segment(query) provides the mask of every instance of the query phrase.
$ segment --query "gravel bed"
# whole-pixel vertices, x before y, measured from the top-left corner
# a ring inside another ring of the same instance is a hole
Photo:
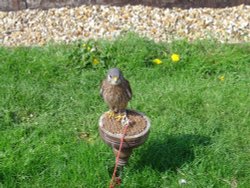
[[[14,12],[0,12],[0,44],[8,46],[25,45],[42,45],[50,41],[61,42],[70,42],[79,39],[99,38],[114,39],[122,32],[131,31],[138,33],[139,35],[148,37],[157,41],[171,41],[177,39],[186,38],[191,41],[197,39],[215,38],[222,42],[238,43],[239,42],[250,42],[250,6],[242,5],[235,7],[216,9],[209,8],[181,9],[177,8],[167,9],[143,6],[142,5],[134,6],[128,5],[123,7],[94,5],[90,6],[84,5],[79,7],[73,8],[66,7],[62,8],[45,10],[26,10]]]

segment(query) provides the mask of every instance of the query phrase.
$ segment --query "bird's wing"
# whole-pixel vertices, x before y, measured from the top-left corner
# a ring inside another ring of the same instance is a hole
[[[132,89],[131,89],[129,81],[125,80],[126,88],[127,95],[129,96],[129,100],[131,100],[132,96]]]

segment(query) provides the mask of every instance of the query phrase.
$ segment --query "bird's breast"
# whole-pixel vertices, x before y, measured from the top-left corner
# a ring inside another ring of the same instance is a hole
[[[114,86],[112,85],[108,87],[104,90],[104,95],[108,103],[109,102],[113,102],[115,103],[124,101],[128,101],[128,99],[127,94],[125,89],[119,86]]]

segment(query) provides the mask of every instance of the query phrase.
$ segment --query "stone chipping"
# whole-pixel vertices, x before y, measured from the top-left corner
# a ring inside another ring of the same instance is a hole
[[[68,43],[80,39],[84,40],[101,38],[110,39],[114,39],[124,32],[133,32],[137,33],[141,36],[147,37],[156,41],[163,41],[170,42],[177,39],[187,39],[191,41],[198,39],[216,39],[222,42],[237,43],[250,42],[250,6],[244,5],[233,7],[219,9],[207,8],[195,8],[185,9],[175,8],[171,9],[167,8],[160,8],[137,5],[136,6],[128,5],[121,7],[102,5],[83,5],[83,6],[72,8],[68,7],[45,10],[33,9],[35,10],[25,10],[13,12],[0,12],[0,45],[11,46],[15,46],[22,45],[26,46],[33,45],[43,45],[49,42],[64,42]]]

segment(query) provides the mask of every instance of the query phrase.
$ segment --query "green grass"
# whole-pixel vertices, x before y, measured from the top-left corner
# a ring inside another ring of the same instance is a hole
[[[122,188],[179,187],[178,180],[183,179],[187,180],[186,187],[198,188],[205,187],[229,187],[235,184],[243,188],[249,187],[250,179],[250,127],[250,77],[250,44],[221,44],[215,41],[198,41],[191,43],[183,41],[176,41],[169,44],[157,44],[149,40],[128,35],[112,42],[98,40],[96,45],[100,48],[101,53],[100,57],[105,63],[104,67],[93,67],[71,62],[70,56],[74,55],[77,45],[47,45],[43,47],[20,47],[14,48],[0,47],[0,181],[0,187],[84,187],[89,188],[96,187],[103,188],[108,187],[110,179],[110,170],[113,166],[115,160],[111,149],[103,143],[98,134],[98,119],[103,112],[107,111],[107,107],[99,95],[99,85],[109,67],[117,66],[122,69],[126,78],[130,81],[134,96],[128,107],[145,113],[151,120],[151,132],[146,144],[136,149],[130,159],[129,164],[124,170]],[[170,57],[171,53],[179,53],[182,61],[172,64]],[[165,63],[158,65],[152,65],[151,60],[155,58],[162,58]],[[219,76],[224,76],[226,80],[220,81]]]

